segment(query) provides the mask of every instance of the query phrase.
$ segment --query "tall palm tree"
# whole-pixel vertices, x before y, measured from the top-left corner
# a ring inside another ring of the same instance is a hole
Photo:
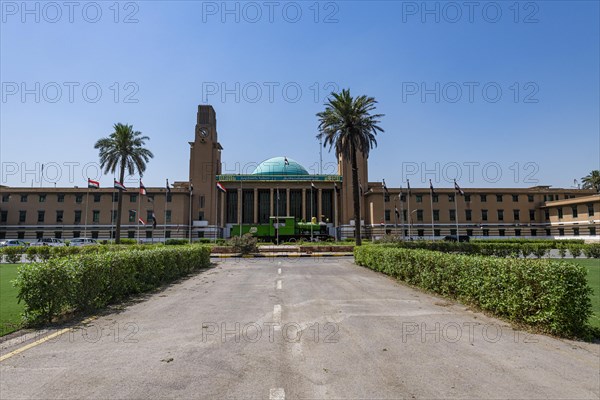
[[[592,170],[588,175],[582,178],[582,183],[583,183],[582,187],[585,189],[594,189],[598,192],[600,192],[600,170]]]
[[[94,148],[99,150],[100,164],[106,174],[110,173],[114,174],[119,167],[119,182],[123,183],[126,169],[129,175],[134,175],[137,169],[141,177],[146,169],[146,163],[153,157],[153,153],[144,147],[145,143],[149,138],[143,135],[138,131],[134,131],[132,125],[118,123],[113,126],[114,132],[108,137],[97,140]],[[116,234],[115,243],[120,243],[122,200],[122,190],[119,189],[117,212]]]
[[[374,98],[363,95],[353,98],[348,88],[339,93],[332,93],[328,99],[323,112],[317,113],[319,120],[319,133],[316,138],[324,139],[323,143],[324,147],[329,146],[329,150],[335,146],[336,155],[351,159],[353,200],[356,245],[361,245],[360,208],[357,157],[357,151],[368,157],[369,151],[377,145],[376,136],[378,132],[383,132],[382,128],[378,126],[379,120],[384,114],[370,114],[375,110],[377,102]]]

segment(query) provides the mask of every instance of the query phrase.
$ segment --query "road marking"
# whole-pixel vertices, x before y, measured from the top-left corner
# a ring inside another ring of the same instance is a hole
[[[282,282],[283,281],[279,280],[277,282],[277,289],[280,290],[282,289]]]
[[[278,274],[281,274],[281,268],[278,269]]]
[[[276,325],[274,327],[275,330],[280,330],[281,328],[282,314],[282,309],[281,305],[274,305],[273,316],[273,321]]]
[[[273,389],[270,389],[270,393],[269,398],[271,400],[285,400],[285,392],[283,388],[277,388]]]

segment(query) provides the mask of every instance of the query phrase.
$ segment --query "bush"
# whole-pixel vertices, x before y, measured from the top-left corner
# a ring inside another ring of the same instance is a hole
[[[591,312],[590,289],[587,284],[585,268],[563,261],[527,259],[503,259],[490,257],[470,256],[427,251],[367,245],[355,248],[354,253],[356,263],[384,273],[421,288],[471,304],[513,322],[527,324],[547,333],[570,337],[584,334]]]
[[[589,244],[585,246],[584,245],[583,251],[586,257],[589,258],[600,258],[600,243],[592,243],[594,244]]]
[[[120,240],[120,244],[123,245],[136,245],[137,243],[136,239],[128,238],[121,238]]]
[[[51,259],[44,263],[23,264],[19,269],[15,285],[19,288],[18,300],[25,303],[24,315],[27,321],[32,322],[43,320],[50,321],[56,316],[66,311],[92,310],[120,300],[130,295],[144,292],[188,274],[196,269],[208,267],[210,263],[210,248],[202,246],[187,246],[183,248],[173,248],[161,247],[143,251],[139,250],[103,252]]]
[[[238,236],[233,237],[230,239],[230,243],[234,250],[235,251],[244,254],[249,254],[258,252],[257,242],[256,238],[252,236],[252,234],[247,233],[240,237]]]
[[[575,258],[580,257],[583,251],[583,245],[579,244],[573,244],[569,243],[568,245],[567,243],[567,248],[569,251],[572,257]]]
[[[22,254],[26,253],[26,248],[21,246],[10,246],[2,248],[2,254],[6,256],[6,262],[14,264],[20,262]]]
[[[184,245],[188,244],[188,240],[184,239],[168,239],[165,241],[165,245]]]

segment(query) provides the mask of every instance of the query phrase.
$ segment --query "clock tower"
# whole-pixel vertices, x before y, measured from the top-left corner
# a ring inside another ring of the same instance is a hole
[[[190,142],[190,166],[189,179],[193,189],[192,194],[192,220],[197,222],[194,228],[198,228],[208,237],[212,237],[215,231],[215,227],[223,223],[217,219],[219,208],[219,194],[216,187],[216,175],[221,174],[221,152],[222,148],[218,141],[216,115],[215,111],[211,105],[198,105],[194,142]]]

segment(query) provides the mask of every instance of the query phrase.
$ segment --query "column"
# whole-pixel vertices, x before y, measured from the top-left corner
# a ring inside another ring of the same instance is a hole
[[[238,210],[237,215],[237,223],[238,225],[242,223],[242,219],[243,201],[243,193],[241,188],[239,188],[237,189],[238,193],[238,202],[237,206]]]
[[[321,221],[322,209],[322,190],[323,189],[319,188],[317,190],[317,198],[316,203],[317,201],[316,208],[317,222],[319,222]]]
[[[254,197],[253,202],[254,200],[253,208],[254,212],[253,219],[253,223],[256,224],[258,223],[258,210],[259,212],[258,203],[258,189],[256,188],[254,188]]]
[[[307,221],[306,215],[307,217],[306,210],[306,193],[307,191],[304,187],[302,190],[302,219],[305,221]]]

